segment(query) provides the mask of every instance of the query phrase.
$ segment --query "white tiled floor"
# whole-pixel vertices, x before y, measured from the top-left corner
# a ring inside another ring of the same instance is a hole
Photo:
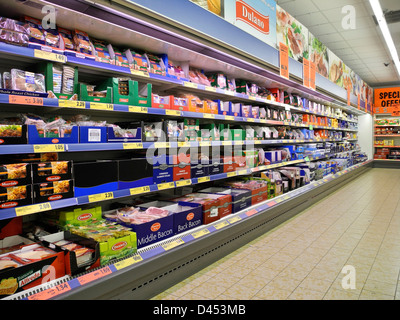
[[[400,267],[400,169],[379,169],[375,168],[360,176],[332,194],[286,222],[194,275],[153,298],[170,300],[174,299],[197,300],[227,299],[231,300],[244,299],[312,299],[316,300],[327,299],[369,299],[400,299],[399,273]],[[342,272],[343,266],[353,266],[355,271],[355,288],[345,289],[341,283],[350,283],[350,273]]]

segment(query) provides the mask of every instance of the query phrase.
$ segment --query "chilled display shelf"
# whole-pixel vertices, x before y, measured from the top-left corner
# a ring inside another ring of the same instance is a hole
[[[385,134],[387,135],[381,134],[376,134],[373,136],[378,137],[400,137],[400,134]]]
[[[170,189],[220,180],[245,175],[249,175],[256,172],[281,167],[301,163],[323,159],[333,156],[335,154],[331,154],[318,157],[306,157],[305,159],[281,162],[247,169],[246,168],[235,171],[213,175],[165,183],[148,185],[134,188],[118,190],[84,196],[70,198],[35,204],[13,208],[1,209],[0,212],[0,220],[33,214],[46,211],[70,207],[77,205],[82,205],[96,203],[102,201],[107,201],[126,197],[142,195],[142,194]]]
[[[111,276],[117,276],[122,269],[135,267],[141,263],[155,257],[166,253],[170,250],[181,246],[188,245],[201,238],[220,231],[229,226],[235,224],[240,223],[259,213],[264,212],[273,207],[316,188],[340,177],[371,162],[371,160],[355,165],[337,173],[328,175],[320,180],[314,181],[307,185],[277,197],[273,198],[234,214],[231,214],[213,223],[197,227],[168,239],[140,249],[133,255],[122,259],[116,262],[74,277],[68,276],[63,277],[45,285],[38,286],[32,289],[4,298],[3,300],[35,300],[62,299],[62,295],[106,277]]]
[[[400,146],[394,146],[380,145],[374,145],[375,148],[400,148]]]

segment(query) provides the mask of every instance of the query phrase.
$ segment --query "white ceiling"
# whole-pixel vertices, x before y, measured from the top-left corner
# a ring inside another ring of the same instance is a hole
[[[295,18],[309,29],[309,31],[328,47],[332,51],[347,65],[366,82],[373,87],[393,85],[400,85],[400,78],[396,71],[391,57],[387,48],[379,27],[375,23],[373,17],[373,12],[368,0],[277,0],[276,3],[286,10]],[[345,30],[342,26],[342,19],[346,16],[342,12],[342,8],[347,5],[354,5],[356,16],[356,28],[352,30]],[[394,42],[397,48],[398,53],[400,54],[400,22],[388,24]],[[381,5],[383,10],[393,11],[400,10],[400,0],[380,0]],[[388,68],[383,64],[390,62]]]

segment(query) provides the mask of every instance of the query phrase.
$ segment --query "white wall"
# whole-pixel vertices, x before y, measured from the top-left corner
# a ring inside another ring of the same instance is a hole
[[[359,116],[358,119],[358,143],[360,146],[362,151],[367,153],[366,154],[368,155],[368,159],[373,159],[374,150],[373,146],[374,140],[373,133],[374,135],[374,121],[373,116],[369,114],[364,114],[366,115]]]

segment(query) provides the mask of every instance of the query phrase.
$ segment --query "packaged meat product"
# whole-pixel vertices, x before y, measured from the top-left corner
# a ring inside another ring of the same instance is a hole
[[[11,76],[10,72],[4,72],[3,75],[3,88],[6,89],[11,89],[12,85],[11,82]]]
[[[55,245],[58,246],[64,246],[71,243],[71,241],[67,240],[60,240],[52,243]]]
[[[112,61],[108,48],[105,42],[101,40],[96,39],[92,39],[92,43],[94,48],[95,58],[96,56],[95,60],[98,61],[107,63],[114,64],[114,61]]]
[[[16,268],[22,265],[22,264],[13,259],[11,256],[7,255],[7,256],[0,257],[0,270],[3,270],[9,268]]]
[[[31,17],[25,16],[25,21],[28,27],[29,41],[32,42],[41,44],[45,44],[45,32],[41,24],[40,20]]]
[[[75,50],[79,52],[88,54],[93,55],[93,49],[88,34],[84,32],[79,30],[75,30],[74,33],[73,39],[75,47]]]
[[[11,69],[11,89],[16,90],[35,92],[39,92],[44,93],[45,91],[45,87],[44,76],[41,74],[36,74],[32,72],[25,71],[17,69]]]
[[[30,250],[24,250],[10,254],[11,256],[17,260],[22,262],[23,263],[29,263],[39,261],[49,256],[56,254],[56,252],[50,249],[43,247],[37,247]]]
[[[63,41],[64,45],[64,49],[73,50],[75,50],[75,46],[73,42],[73,37],[71,31],[60,27],[58,27],[58,32],[60,36]]]

